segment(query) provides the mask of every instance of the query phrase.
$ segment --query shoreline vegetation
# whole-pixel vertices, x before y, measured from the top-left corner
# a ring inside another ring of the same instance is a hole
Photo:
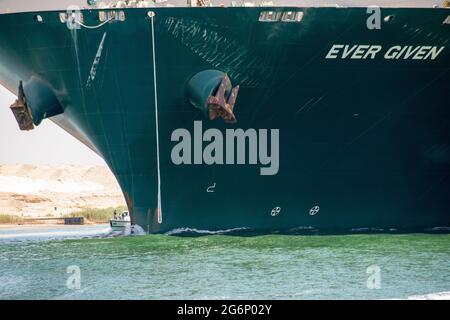
[[[76,211],[60,216],[48,216],[36,218],[22,217],[17,215],[5,214],[0,213],[0,225],[8,225],[51,224],[62,224],[64,223],[62,218],[79,217],[84,217],[84,224],[97,224],[108,223],[111,218],[112,220],[115,211],[119,214],[127,210],[125,206],[117,206],[119,207],[97,208],[85,208],[81,210]]]

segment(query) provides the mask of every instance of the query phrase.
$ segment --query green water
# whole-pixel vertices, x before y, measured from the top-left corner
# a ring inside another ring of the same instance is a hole
[[[413,295],[450,291],[450,235],[361,235],[339,236],[286,236],[276,235],[249,237],[221,236],[217,235],[191,238],[160,235],[69,240],[23,241],[0,241],[0,299],[219,299],[367,299],[406,298]],[[380,289],[368,289],[366,269],[373,264],[380,268]],[[67,267],[74,265],[80,267],[80,289],[69,289],[66,284],[68,278]]]

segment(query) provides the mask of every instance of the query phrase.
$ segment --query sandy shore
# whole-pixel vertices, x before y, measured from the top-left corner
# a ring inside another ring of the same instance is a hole
[[[104,166],[86,166],[64,165],[53,166],[39,165],[0,165],[0,215],[12,215],[24,218],[39,218],[60,217],[66,214],[89,208],[104,208],[124,206],[125,202],[119,186],[115,178],[108,168]]]

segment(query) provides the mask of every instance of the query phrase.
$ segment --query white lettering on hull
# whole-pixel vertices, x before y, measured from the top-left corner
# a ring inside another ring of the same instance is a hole
[[[334,44],[328,52],[325,58],[328,59],[337,59],[344,60],[348,59],[357,60],[363,60],[367,59],[372,60],[380,56],[387,60],[434,60],[442,53],[446,46],[437,47],[439,46],[403,46],[395,45],[383,51],[383,47],[380,45],[354,44],[356,45],[340,44]]]

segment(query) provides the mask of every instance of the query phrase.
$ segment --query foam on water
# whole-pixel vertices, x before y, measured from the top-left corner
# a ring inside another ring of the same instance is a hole
[[[132,225],[131,228],[131,235],[143,235],[147,234],[144,230],[143,228],[138,225]]]
[[[446,226],[441,226],[437,227],[431,228],[431,231],[439,231],[448,232],[450,231],[450,227]]]
[[[139,236],[148,234],[144,231],[144,229],[138,225],[128,225],[123,228],[123,230],[114,230],[110,228],[109,229],[109,234],[112,236]]]
[[[173,235],[192,234],[196,234],[200,235],[205,234],[211,235],[218,234],[224,234],[245,230],[249,230],[249,228],[245,227],[233,228],[229,229],[212,231],[210,230],[205,230],[193,228],[186,227],[184,228],[177,228],[169,231],[164,234],[169,235]]]

